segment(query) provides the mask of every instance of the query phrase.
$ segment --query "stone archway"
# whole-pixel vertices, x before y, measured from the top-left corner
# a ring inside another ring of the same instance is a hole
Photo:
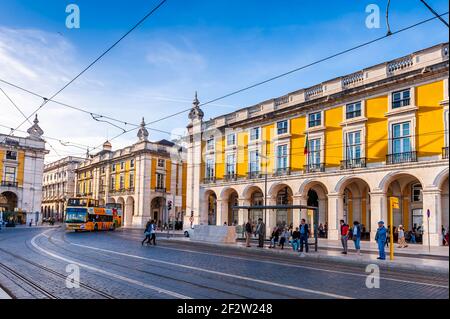
[[[3,218],[6,220],[12,220],[17,221],[17,216],[15,211],[17,207],[18,203],[18,198],[16,194],[10,191],[7,191],[0,194],[0,209],[4,214]]]
[[[370,188],[369,184],[364,180],[358,177],[350,177],[342,180],[338,183],[335,190],[343,199],[343,216],[339,219],[344,219],[344,221],[350,225],[355,221],[357,221],[362,225],[363,235],[363,239],[369,239],[370,235],[371,223]]]
[[[319,212],[318,216],[319,216],[318,224],[328,225],[328,189],[323,183],[318,181],[311,180],[305,182],[300,188],[299,194],[305,199],[308,206],[317,207]],[[302,219],[308,216],[302,215]],[[304,212],[301,213],[304,214]]]
[[[380,184],[386,195],[386,209],[387,213],[386,220],[387,220],[386,225],[389,226],[390,214],[389,204],[390,202],[390,197],[396,197],[399,201],[399,209],[393,209],[393,226],[397,227],[402,224],[406,232],[413,230],[416,234],[415,238],[417,243],[422,243],[426,218],[426,213],[423,208],[424,203],[423,198],[423,184],[417,177],[408,173],[393,174],[384,179],[384,183]]]
[[[290,186],[284,183],[280,183],[275,185],[271,187],[270,191],[271,205],[293,205],[293,192]],[[273,211],[274,215],[275,214],[269,223],[271,228],[272,227],[278,226],[283,227],[290,226],[293,222],[293,213],[292,209],[278,209]]]
[[[125,227],[129,227],[132,226],[134,213],[134,198],[131,196],[129,196],[126,200],[124,210],[123,209],[124,214],[123,221],[122,221]]]
[[[227,188],[223,190],[220,196],[220,200],[222,204],[222,208],[221,225],[225,222],[229,225],[239,225],[239,211],[232,208],[239,205],[239,197],[238,193],[235,189],[231,188]]]
[[[204,201],[207,214],[207,221],[208,225],[217,225],[218,220],[217,219],[217,196],[215,192],[211,190],[210,190],[205,193],[205,201]]]
[[[163,223],[164,213],[166,202],[165,198],[161,196],[157,196],[152,199],[151,204],[151,208],[150,219],[154,220],[155,222],[158,226],[158,228],[161,228]]]
[[[443,237],[445,233],[449,231],[449,177],[447,173],[447,177],[444,178],[439,188],[441,193],[441,221],[440,219],[441,224],[440,226],[442,239],[441,237],[440,244],[442,245],[444,244]]]

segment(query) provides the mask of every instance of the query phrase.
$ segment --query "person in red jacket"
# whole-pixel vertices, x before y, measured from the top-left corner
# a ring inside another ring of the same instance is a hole
[[[348,248],[348,241],[349,231],[349,227],[345,222],[344,220],[340,220],[340,229],[341,241],[344,251],[343,250],[342,254],[347,254]]]

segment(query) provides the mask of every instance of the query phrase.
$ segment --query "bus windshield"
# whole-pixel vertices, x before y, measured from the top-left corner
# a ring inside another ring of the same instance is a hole
[[[119,203],[108,203],[104,206],[109,209],[115,208],[118,209],[122,209],[122,205]]]
[[[76,207],[86,207],[88,202],[88,199],[84,198],[69,198],[68,201],[67,205],[69,206]]]
[[[87,213],[86,209],[68,208],[66,211],[66,223],[85,223],[87,220]]]

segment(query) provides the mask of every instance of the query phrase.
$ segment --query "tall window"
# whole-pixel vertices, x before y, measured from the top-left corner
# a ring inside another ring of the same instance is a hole
[[[253,151],[250,151],[250,172],[252,173],[259,172],[260,168],[259,155],[259,151],[257,150]]]
[[[12,183],[16,181],[16,168],[14,167],[10,167],[6,166],[5,168],[5,172],[4,181]]]
[[[309,143],[308,164],[312,166],[320,165],[321,161],[321,156],[320,142],[321,142],[320,138],[318,139],[313,139],[309,141]]]
[[[120,175],[119,182],[119,188],[122,190],[125,188],[124,177],[123,175]]]
[[[281,121],[277,122],[277,134],[280,135],[288,133],[288,121],[286,120]]]
[[[234,146],[236,143],[236,135],[233,133],[227,135],[227,145],[230,146]]]
[[[17,153],[18,152],[14,151],[7,150],[6,153],[6,159],[9,160],[17,160]]]
[[[393,133],[392,150],[392,154],[400,154],[404,153],[411,152],[411,141],[410,122],[403,122],[405,123],[394,124],[392,128]]]
[[[410,105],[410,97],[411,99],[410,93],[410,89],[406,89],[406,90],[399,91],[392,93],[392,109]]]
[[[114,172],[116,171],[116,166],[117,165],[113,164],[111,166],[111,171]]]
[[[235,154],[229,154],[228,156],[227,154],[226,167],[226,174],[227,176],[231,176],[235,175],[235,172],[236,158]]]
[[[163,168],[165,167],[165,160],[163,159],[158,159],[158,167]]]
[[[111,182],[110,189],[113,190],[115,189],[115,176],[111,176]]]
[[[207,140],[207,150],[214,150],[214,137],[213,136],[211,137]]]
[[[282,170],[287,168],[288,162],[288,149],[286,144],[284,145],[279,145],[277,148],[277,169]]]
[[[205,173],[206,178],[213,178],[215,174],[214,173],[215,166],[214,159],[210,158],[206,160],[206,175]]]
[[[250,131],[250,140],[252,141],[259,140],[260,136],[260,128],[258,127],[254,128],[253,127]]]
[[[318,126],[320,126],[322,122],[321,121],[321,112],[319,112],[315,113],[309,114],[308,119],[308,127],[310,128]]]
[[[361,102],[357,102],[355,103],[347,104],[346,107],[346,119],[350,119],[358,117],[362,116],[361,115]]]
[[[132,189],[134,188],[134,172],[130,172],[129,179],[129,188]]]
[[[135,164],[135,163],[134,159],[131,159],[130,162],[130,168],[134,168]]]
[[[159,189],[163,189],[165,184],[165,175],[160,173],[157,173],[156,176],[156,188]]]
[[[346,145],[347,149],[346,150],[346,160],[353,160],[360,159],[361,157],[361,131],[355,131],[353,132],[348,132],[346,135]]]
[[[120,169],[123,170],[125,166],[125,164],[126,163],[122,162],[120,164]]]

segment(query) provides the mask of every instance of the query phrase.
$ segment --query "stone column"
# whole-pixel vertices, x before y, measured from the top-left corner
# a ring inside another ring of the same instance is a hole
[[[293,223],[294,231],[296,226],[297,228],[300,224],[301,219],[304,218],[306,219],[306,209],[298,210],[300,209],[294,209],[293,212]],[[306,198],[303,196],[294,196],[293,199],[293,205],[307,205],[307,198]]]
[[[216,225],[218,226],[222,226],[225,222],[229,223],[227,222],[228,208],[228,201],[226,200],[217,199],[217,206],[216,221]]]
[[[428,239],[431,246],[440,246],[442,242],[441,225],[442,216],[441,207],[441,194],[440,190],[432,190],[424,189],[423,192],[423,245],[428,245]],[[429,226],[428,230],[428,218],[427,213],[428,209],[430,211]]]
[[[386,228],[388,224],[387,199],[386,194],[380,191],[374,191],[370,193],[370,210],[371,214],[370,219],[370,240],[373,241],[375,240],[375,236],[378,228],[378,222],[381,220],[385,222]]]
[[[344,205],[343,204],[343,195],[336,193],[329,193],[328,196],[328,239],[335,240],[339,240],[339,220],[343,214]]]

